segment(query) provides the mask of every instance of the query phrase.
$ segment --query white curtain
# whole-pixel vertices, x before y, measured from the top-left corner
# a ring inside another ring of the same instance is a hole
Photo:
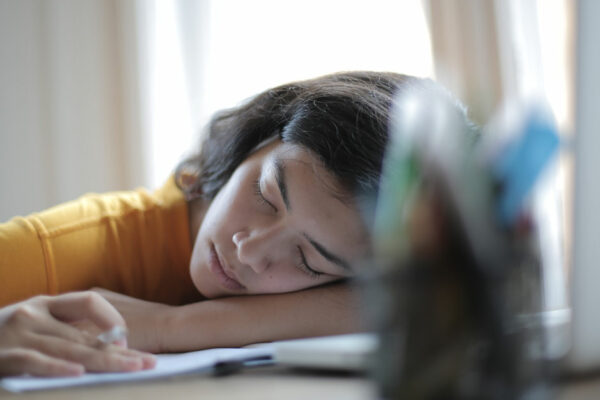
[[[132,2],[81,0],[7,0],[0,2],[0,88],[0,185],[2,192],[0,203],[0,220],[4,221],[17,214],[26,214],[78,196],[85,192],[124,189],[143,181],[143,158],[137,87],[132,78],[137,63],[136,44],[131,35],[136,26],[135,15],[131,12]]]
[[[572,23],[572,1],[561,0],[424,0],[431,31],[434,63],[437,77],[466,103],[473,118],[480,124],[487,124],[498,111],[507,105],[525,106],[530,102],[546,101],[552,110],[561,134],[568,139],[573,128]],[[546,309],[561,312],[568,306],[567,286],[570,255],[569,155],[564,153],[543,178],[531,200],[539,228],[541,255],[544,266],[543,287]]]
[[[90,191],[99,192],[143,186],[151,189],[161,185],[181,158],[196,147],[199,131],[215,110],[230,106],[270,86],[342,70],[361,69],[388,70],[422,76],[433,76],[428,32],[420,0],[373,0],[368,4],[355,0],[308,0],[298,3],[263,0],[1,0],[0,5],[0,172],[0,221],[46,208]]]
[[[191,107],[198,107],[191,95],[200,92],[197,81],[199,66],[194,56],[203,52],[182,40],[185,36],[202,37],[200,19],[205,1],[81,0],[3,0],[0,4],[0,88],[0,186],[2,190],[0,201],[0,221],[5,221],[14,216],[28,214],[77,197],[85,193],[129,189],[140,186],[155,188],[162,184],[191,145],[194,128]],[[181,7],[193,12],[194,20],[186,24],[188,31],[182,34],[179,23]],[[191,69],[184,72],[185,64]]]

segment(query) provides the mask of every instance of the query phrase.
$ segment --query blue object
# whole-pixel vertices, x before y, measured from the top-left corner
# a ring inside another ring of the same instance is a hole
[[[497,203],[500,221],[506,225],[512,225],[518,218],[527,197],[533,188],[543,169],[547,166],[558,149],[560,142],[555,125],[546,115],[538,109],[534,109],[527,115],[522,131],[517,137],[497,159],[493,166],[494,175],[500,183],[502,188]]]

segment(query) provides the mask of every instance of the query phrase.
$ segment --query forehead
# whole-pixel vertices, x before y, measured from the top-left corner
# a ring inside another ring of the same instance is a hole
[[[323,164],[320,160],[309,151],[298,145],[286,143],[281,143],[274,146],[272,150],[266,155],[263,167],[267,172],[273,174],[279,170],[284,176],[288,186],[296,187],[301,193],[296,193],[297,197],[308,194],[326,201],[324,205],[335,204],[336,207],[342,207],[353,214],[356,210],[352,197],[348,191],[344,189],[335,177]]]
[[[273,148],[266,156],[263,165],[263,173],[275,180],[276,169],[279,165],[287,187],[287,195],[289,199],[291,214],[305,232],[316,240],[322,243],[332,251],[350,261],[364,256],[368,250],[369,241],[367,230],[359,211],[351,195],[341,187],[331,172],[327,170],[319,160],[308,151],[297,145],[281,143]]]
[[[351,197],[347,191],[343,189],[335,177],[323,164],[318,158],[309,151],[298,145],[286,143],[282,143],[275,146],[266,158],[267,163],[266,167],[273,168],[278,164],[284,168],[287,175],[297,178],[302,182],[307,181],[318,185],[318,191],[328,191],[331,196],[338,199],[344,205],[349,206],[352,202]]]

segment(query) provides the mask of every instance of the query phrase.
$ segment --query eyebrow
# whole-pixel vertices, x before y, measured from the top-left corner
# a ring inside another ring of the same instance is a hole
[[[288,196],[287,185],[285,177],[285,168],[282,160],[278,158],[274,159],[275,169],[275,178],[282,198],[288,212],[291,209]]]
[[[275,178],[283,201],[287,210],[291,212],[291,208],[288,196],[288,191],[285,173],[285,167],[283,161],[277,157],[274,161],[275,171]],[[323,246],[304,233],[305,237],[314,248],[326,259],[347,271],[353,271],[349,263],[340,257],[332,253]]]

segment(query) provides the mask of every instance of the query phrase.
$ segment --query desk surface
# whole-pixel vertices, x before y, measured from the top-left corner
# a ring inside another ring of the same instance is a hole
[[[335,374],[321,374],[287,369],[280,367],[260,367],[229,376],[217,377],[204,375],[184,376],[162,380],[123,384],[72,388],[16,394],[5,392],[0,389],[0,399],[29,400],[33,399],[46,400],[78,400],[83,398],[91,400],[116,400],[136,398],[147,400],[157,399],[164,400],[174,400],[195,398],[212,399],[279,400],[283,399],[290,400],[325,399],[337,400],[363,400],[376,398],[375,386],[366,377]]]
[[[279,400],[283,399],[290,400],[324,399],[333,400],[369,400],[377,398],[375,385],[366,377],[335,374],[323,374],[287,369],[280,367],[266,367],[248,370],[241,373],[223,377],[216,377],[204,375],[186,376],[162,380],[123,384],[73,388],[17,394],[0,391],[0,400],[10,399],[29,400],[78,400],[83,398],[91,400],[116,400],[136,398],[148,399],[173,400],[196,398],[212,399]],[[600,376],[598,378],[578,381],[556,389],[556,400],[569,400],[600,399]]]

